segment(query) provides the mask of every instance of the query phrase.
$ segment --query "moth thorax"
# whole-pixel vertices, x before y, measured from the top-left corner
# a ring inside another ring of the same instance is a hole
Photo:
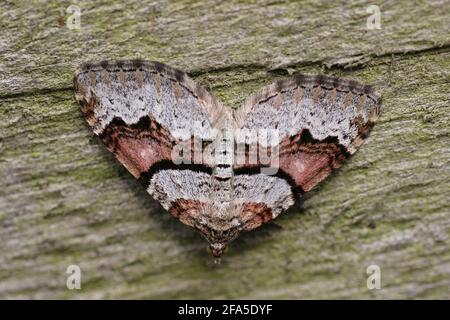
[[[231,129],[225,128],[221,132],[216,141],[215,156],[215,160],[216,166],[221,167],[225,167],[233,165],[234,149],[234,138],[233,133]]]
[[[216,139],[215,158],[215,165],[212,176],[211,199],[217,211],[215,214],[222,217],[229,216],[230,214],[230,207],[233,200],[233,169],[232,167],[234,158],[234,137],[231,129],[226,126],[221,131],[220,136]]]

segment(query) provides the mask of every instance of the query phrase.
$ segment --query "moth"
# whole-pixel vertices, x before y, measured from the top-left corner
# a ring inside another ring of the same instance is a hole
[[[183,223],[198,230],[207,239],[213,256],[220,257],[228,243],[244,231],[250,231],[274,219],[336,169],[361,146],[380,115],[381,99],[371,86],[361,84],[355,81],[325,76],[298,75],[286,80],[281,80],[263,88],[251,96],[237,109],[228,108],[183,72],[158,62],[134,60],[83,65],[74,75],[74,94],[88,123],[94,132],[111,152],[164,208]]]

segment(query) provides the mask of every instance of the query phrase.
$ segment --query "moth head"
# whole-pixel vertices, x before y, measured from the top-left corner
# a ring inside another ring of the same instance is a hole
[[[225,250],[228,243],[233,240],[240,234],[241,228],[235,227],[224,229],[214,228],[210,226],[203,226],[198,228],[202,235],[207,239],[209,243],[209,247],[211,252],[214,257],[220,257]]]
[[[217,258],[219,258],[222,254],[226,248],[226,244],[225,243],[217,242],[213,242],[212,244],[211,242],[209,247],[213,256]]]
[[[242,222],[239,216],[240,212],[236,207],[229,207],[226,213],[215,211],[215,214],[207,210],[203,211],[200,217],[196,222],[195,226],[208,241],[210,245],[210,250],[214,257],[220,257],[226,248],[227,244],[238,236],[242,229]],[[213,209],[211,206],[207,209]]]

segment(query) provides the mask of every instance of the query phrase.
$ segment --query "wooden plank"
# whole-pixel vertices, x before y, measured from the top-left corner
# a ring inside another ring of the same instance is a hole
[[[129,4],[81,1],[81,31],[71,30],[58,24],[70,3],[49,3],[42,1],[33,6],[21,1],[0,3],[0,118],[0,229],[0,298],[450,298],[450,122],[449,83],[450,51],[448,35],[448,3],[440,1],[414,3],[410,1],[387,1],[381,5],[381,30],[366,30],[367,2],[337,3],[257,1],[151,2],[133,1]],[[244,236],[232,243],[220,266],[215,266],[202,238],[169,216],[117,162],[91,133],[74,101],[71,84],[74,68],[84,61],[135,57],[158,60],[186,70],[228,105],[234,107],[260,86],[297,72],[345,76],[375,85],[383,94],[383,113],[366,144],[343,168],[305,197],[305,201],[281,216],[276,222]],[[71,291],[66,288],[66,267],[72,264],[80,265],[82,272],[82,289]],[[380,265],[383,290],[371,291],[366,288],[366,268],[372,264]]]

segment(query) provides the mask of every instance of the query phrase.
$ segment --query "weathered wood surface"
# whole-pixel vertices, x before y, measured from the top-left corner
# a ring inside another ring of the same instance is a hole
[[[74,1],[81,9],[81,31],[71,30],[63,25],[69,1],[1,1],[0,6],[0,177],[0,298],[450,298],[450,75],[450,1],[405,1],[381,2],[381,30],[367,30],[366,25],[368,2],[304,1],[185,1],[163,2],[135,1]],[[81,62],[136,57],[161,61],[185,70],[231,107],[235,107],[258,87],[295,72],[320,73],[350,77],[376,86],[383,95],[383,112],[368,141],[344,167],[308,195],[304,201],[271,224],[244,236],[232,243],[220,266],[213,265],[206,243],[198,234],[169,216],[113,158],[87,128],[72,93],[72,73]],[[380,265],[382,275],[382,290],[371,291],[366,288],[366,267],[372,264]],[[82,272],[82,289],[71,291],[66,288],[66,267],[72,264],[80,265]]]

